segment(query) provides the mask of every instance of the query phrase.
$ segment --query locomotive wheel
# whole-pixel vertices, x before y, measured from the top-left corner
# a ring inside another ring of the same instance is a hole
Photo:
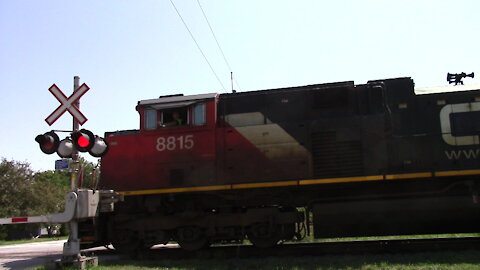
[[[247,233],[248,238],[251,243],[255,246],[261,248],[267,248],[275,246],[281,239],[281,233],[280,226],[267,223],[257,223],[252,225],[251,225]]]
[[[149,249],[150,247],[144,245],[143,240],[139,239],[138,235],[135,231],[129,230],[119,230],[115,232],[114,238],[112,242],[113,247],[119,252],[123,254],[132,255],[136,255],[136,253]]]
[[[193,251],[201,249],[209,246],[210,244],[208,237],[206,236],[201,228],[197,226],[189,226],[185,227],[181,227],[176,229],[175,235],[175,239],[180,246],[185,250],[189,251]]]

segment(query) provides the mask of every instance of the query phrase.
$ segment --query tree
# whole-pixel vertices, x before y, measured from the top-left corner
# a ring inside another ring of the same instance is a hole
[[[69,180],[68,173],[53,171],[49,171],[34,173],[29,164],[25,162],[11,161],[3,159],[0,165],[0,217],[28,216],[41,215],[59,212],[63,210],[64,202],[64,197],[69,187]],[[38,224],[28,225],[12,225],[0,227],[0,238],[12,236],[13,232],[30,228],[39,228]]]
[[[30,165],[27,163],[12,161],[7,161],[6,159],[2,159],[0,166],[0,216],[21,216],[31,214],[32,202],[26,199],[26,198],[30,197],[31,191],[31,187],[34,177],[34,172],[30,169]]]
[[[31,185],[33,181],[33,172],[30,168],[29,164],[15,161],[8,161],[3,158],[0,167],[0,216],[4,217],[17,216],[23,216],[31,214],[34,203],[28,199],[31,193]],[[28,229],[32,229],[32,226],[21,225],[16,225],[14,226],[2,226],[0,229],[0,237],[5,239],[11,237],[16,232],[20,231],[24,232]]]
[[[69,171],[52,171],[52,170],[35,173],[27,162],[10,161],[3,158],[0,164],[0,217],[7,217],[30,216],[51,214],[63,211],[65,202],[64,198],[66,194],[70,189],[71,176]],[[82,172],[77,179],[77,185],[82,184],[78,187],[91,188],[95,188],[99,174],[94,170],[96,166],[91,162],[87,161],[83,158],[79,158],[79,162],[82,168]],[[18,225],[0,226],[0,239],[11,238],[14,231],[33,229],[38,229],[40,224],[27,224],[25,225]],[[51,234],[56,224],[43,224]]]
[[[70,190],[70,176],[68,172],[62,171],[54,171],[50,170],[47,171],[36,173],[34,177],[33,189],[32,200],[38,202],[37,209],[38,215],[55,213],[64,211],[65,195]],[[49,237],[53,236],[55,229],[59,228],[58,224],[42,224],[47,230]],[[48,197],[44,195],[48,193]]]
[[[80,178],[82,179],[77,179],[80,188],[95,188],[99,177],[99,173],[97,169],[96,171],[97,166],[83,158],[84,157],[79,157],[79,162],[83,170],[81,177]]]

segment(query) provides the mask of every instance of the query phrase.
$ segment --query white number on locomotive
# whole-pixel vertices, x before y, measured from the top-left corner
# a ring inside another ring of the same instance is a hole
[[[166,151],[164,150],[170,151],[187,149],[192,149],[194,146],[193,135],[184,135],[186,136],[181,136],[177,137],[173,136],[163,137],[158,137],[156,147],[157,151]]]

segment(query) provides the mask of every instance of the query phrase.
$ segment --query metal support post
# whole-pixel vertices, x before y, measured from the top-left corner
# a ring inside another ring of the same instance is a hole
[[[79,154],[78,150],[74,148],[72,152],[71,181],[71,191],[76,191],[78,187],[77,186],[77,180],[76,178],[78,174],[79,166]],[[78,76],[74,76],[74,80],[73,93],[79,87],[80,81],[80,77]],[[76,121],[75,117],[71,117],[73,118],[73,125],[72,129],[74,133],[75,132],[79,130],[79,125],[78,121]],[[80,102],[78,99],[73,105],[80,109]]]
[[[78,237],[78,212],[79,210],[77,205],[75,217],[68,223],[69,233],[69,237],[66,243],[64,243],[63,250],[62,258],[60,264],[63,265],[73,265],[75,268],[84,269],[87,265],[94,266],[98,265],[98,257],[87,257],[81,256],[80,251],[80,240]],[[71,191],[78,194],[79,190],[77,178],[80,166],[79,165],[79,153],[77,149],[74,149],[72,153],[71,180]],[[74,80],[73,93],[79,88],[80,82],[80,76],[74,76]],[[73,116],[73,132],[79,131],[79,122]],[[78,99],[73,105],[79,109],[80,105],[80,101]]]
[[[80,256],[80,241],[78,238],[78,224],[74,219],[68,223],[69,231],[69,237],[68,241],[64,244],[63,255],[63,259],[61,260],[78,259]],[[71,182],[71,191],[77,191],[77,184],[78,164],[79,152],[74,148],[72,155],[72,159]],[[74,76],[73,94],[79,86],[80,78],[79,76]],[[74,133],[79,130],[79,124],[73,116],[73,127],[72,129]],[[79,108],[80,103],[78,99],[73,105]],[[73,258],[67,258],[71,256]]]
[[[68,242],[64,243],[62,260],[68,261],[72,259],[76,259],[80,258],[80,239],[78,239],[78,224],[76,221],[72,221],[68,223],[69,233],[69,237]]]
[[[80,241],[78,238],[78,221],[74,218],[68,223],[69,233],[69,237],[67,241],[64,245],[63,250],[62,262],[72,262],[79,259],[81,257],[80,252]],[[72,155],[71,178],[71,192],[77,192],[78,188],[77,185],[78,163],[79,155],[78,151],[74,148]],[[80,78],[79,76],[74,76],[73,94],[79,86]],[[79,131],[79,124],[73,116],[73,132]],[[78,99],[73,105],[79,108],[80,103]]]

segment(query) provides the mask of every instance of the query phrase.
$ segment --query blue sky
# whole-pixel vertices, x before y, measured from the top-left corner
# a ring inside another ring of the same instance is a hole
[[[71,129],[71,116],[65,113],[51,128],[43,120],[60,104],[47,90],[54,83],[68,95],[72,92],[73,76],[77,75],[92,88],[81,99],[81,110],[89,119],[83,127],[99,134],[109,131],[139,128],[138,114],[135,110],[136,101],[176,93],[195,94],[230,91],[230,72],[219,51],[196,0],[173,0],[176,6],[226,89],[217,80],[189,35],[169,0],[143,1],[52,1],[0,0],[0,121],[2,140],[0,147],[0,157],[29,162],[35,170],[53,169],[57,155],[47,156],[40,151],[33,137],[52,129]],[[419,87],[444,85],[447,72],[480,72],[478,68],[480,61],[479,39],[480,27],[480,1],[363,1],[209,0],[199,0],[202,6],[240,86],[235,88],[244,91],[352,80],[359,84],[374,79],[408,76],[413,78]],[[474,84],[478,79],[468,81]]]

